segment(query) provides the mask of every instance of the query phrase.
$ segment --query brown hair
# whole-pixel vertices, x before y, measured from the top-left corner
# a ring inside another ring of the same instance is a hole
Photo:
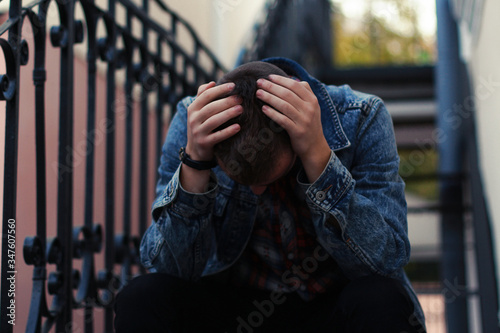
[[[231,178],[244,185],[250,185],[259,184],[266,180],[275,165],[277,158],[284,152],[291,149],[290,139],[287,132],[262,112],[262,107],[265,103],[256,97],[257,85],[256,81],[261,78],[266,78],[271,74],[287,76],[285,72],[276,66],[265,62],[256,61],[242,65],[228,73],[219,80],[218,84],[230,82],[235,83],[235,89],[228,95],[239,95],[242,99],[243,113],[227,122],[218,129],[237,123],[241,126],[240,131],[235,135],[215,145],[214,150],[215,156],[226,172]]]

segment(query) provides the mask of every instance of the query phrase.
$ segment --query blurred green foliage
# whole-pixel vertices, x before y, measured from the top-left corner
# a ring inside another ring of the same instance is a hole
[[[400,162],[400,174],[406,182],[406,190],[425,199],[433,201],[438,199],[438,181],[436,176],[438,165],[438,152],[434,149],[417,149],[413,150],[399,150]],[[412,180],[413,176],[417,179]]]
[[[418,12],[414,2],[407,0],[366,0],[358,16],[350,17],[343,13],[341,4],[332,0],[332,12],[333,64],[338,68],[362,67],[386,65],[426,65],[435,62],[435,36],[425,36],[419,29],[418,16],[423,14]]]

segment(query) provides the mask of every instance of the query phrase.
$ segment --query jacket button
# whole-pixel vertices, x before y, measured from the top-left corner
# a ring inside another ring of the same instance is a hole
[[[318,191],[315,196],[317,200],[322,201],[326,198],[326,195],[324,191]]]

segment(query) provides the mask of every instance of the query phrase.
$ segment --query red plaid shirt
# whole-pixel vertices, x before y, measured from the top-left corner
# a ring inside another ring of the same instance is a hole
[[[333,283],[337,264],[316,241],[314,230],[306,230],[306,226],[313,226],[310,222],[310,212],[305,200],[304,191],[296,180],[297,168],[293,169],[288,175],[268,186],[267,190],[260,196],[258,211],[251,238],[245,250],[233,269],[233,284],[241,286],[247,286],[262,289],[289,292],[295,291],[305,300],[312,300],[316,294],[326,292]]]

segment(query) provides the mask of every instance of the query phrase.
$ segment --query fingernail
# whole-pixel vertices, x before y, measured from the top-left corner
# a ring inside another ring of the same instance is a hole
[[[234,89],[235,85],[234,83],[228,83],[227,85],[227,89],[230,90]]]
[[[258,79],[257,82],[258,87],[259,86],[263,84],[263,79]]]

